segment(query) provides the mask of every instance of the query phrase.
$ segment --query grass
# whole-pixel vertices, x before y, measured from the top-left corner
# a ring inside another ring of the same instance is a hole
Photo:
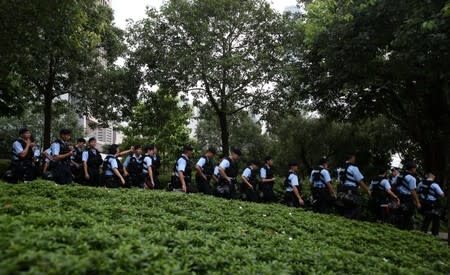
[[[329,274],[333,273],[352,274],[445,274],[450,272],[450,248],[440,240],[422,233],[401,231],[389,226],[347,220],[340,217],[316,214],[275,204],[266,205],[224,200],[207,196],[135,189],[106,190],[76,186],[57,186],[52,182],[36,181],[30,184],[11,185],[0,182],[0,274],[18,273],[75,274],[87,273],[104,274],[118,273],[125,274],[186,274],[191,273],[210,274]]]

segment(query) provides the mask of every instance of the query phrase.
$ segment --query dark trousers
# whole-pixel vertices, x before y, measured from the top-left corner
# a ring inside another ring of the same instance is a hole
[[[116,176],[105,176],[104,178],[105,186],[108,188],[120,188],[121,186],[121,184],[119,178]]]
[[[344,206],[342,210],[343,212],[343,216],[350,219],[359,219],[361,215],[361,211],[362,201],[361,197],[358,191],[358,189],[343,189],[346,194],[344,200]]]
[[[164,189],[166,187],[160,182],[158,173],[155,172],[153,175],[154,182],[155,184],[154,188],[160,190]]]
[[[330,213],[332,205],[332,201],[331,196],[328,189],[326,188],[313,188],[312,192],[313,198],[313,210],[314,212],[323,213]]]
[[[127,186],[134,187],[138,187],[143,188],[144,183],[146,175],[141,173],[130,173],[128,177],[127,178]]]
[[[223,179],[221,179],[220,178],[219,183],[214,192],[215,197],[216,196],[225,198],[230,199],[234,199],[236,196],[236,181],[234,180],[233,179],[231,183]]]
[[[293,207],[300,208],[301,206],[298,199],[294,193],[295,192],[286,192],[285,195],[285,202],[288,207]]]
[[[260,193],[261,201],[267,203],[274,202],[275,200],[275,195],[273,191],[273,184],[271,183],[261,183],[260,186]]]
[[[254,189],[250,189],[245,183],[242,183],[241,186],[242,195],[242,199],[246,201],[256,202],[258,199],[257,193],[256,190],[256,185],[252,185]]]
[[[12,173],[13,175],[12,182],[16,183],[19,182],[27,181],[31,181],[36,179],[35,168],[31,160],[29,161],[12,161],[11,166]]]
[[[213,193],[212,192],[210,184],[210,178],[208,175],[206,180],[203,178],[199,176],[196,176],[196,180],[198,191],[198,192],[209,195]]]
[[[412,199],[411,195],[401,195],[399,196],[400,200],[400,205],[398,210],[397,211],[397,227],[401,229],[408,230],[413,230],[414,228],[414,224],[415,206]]]
[[[423,201],[422,199],[421,204],[422,207],[420,211],[424,217],[423,223],[422,224],[422,228],[421,228],[423,232],[427,233],[430,225],[430,222],[432,226],[431,229],[432,234],[436,236],[439,234],[440,224],[440,219],[439,215],[436,210],[437,206],[435,202],[427,201]]]
[[[98,187],[100,186],[100,177],[99,168],[95,167],[88,167],[89,180],[85,183],[89,186]]]
[[[84,182],[84,175],[83,168],[82,164],[79,165],[81,166],[77,168],[75,165],[71,165],[71,168],[73,177],[73,181],[79,184],[83,184]]]
[[[53,174],[53,178],[54,180],[57,184],[68,184],[72,183],[72,173],[71,168],[69,162],[66,161],[60,162],[59,161],[53,165],[51,170]]]

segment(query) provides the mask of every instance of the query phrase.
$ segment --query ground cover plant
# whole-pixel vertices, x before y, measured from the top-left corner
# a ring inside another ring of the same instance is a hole
[[[108,190],[74,186],[57,186],[52,182],[36,181],[29,184],[10,185],[0,181],[0,273],[97,274],[125,273],[180,274],[192,273],[237,274],[327,274],[331,273],[352,274],[445,274],[450,272],[450,250],[444,241],[418,232],[405,232],[392,227],[373,223],[350,221],[340,217],[315,214],[277,204],[265,205],[226,200],[200,195],[131,189]]]

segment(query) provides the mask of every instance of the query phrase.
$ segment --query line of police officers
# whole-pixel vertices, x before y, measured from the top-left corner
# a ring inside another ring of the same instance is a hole
[[[355,154],[350,154],[342,168],[338,169],[339,183],[335,192],[326,158],[320,159],[309,177],[312,197],[312,209],[320,213],[330,213],[335,205],[338,212],[347,218],[356,219],[361,216],[362,200],[359,189],[363,189],[370,197],[370,208],[378,221],[389,222],[389,218],[395,216],[394,224],[403,229],[413,229],[415,209],[419,209],[424,216],[422,230],[426,233],[431,222],[432,226],[432,234],[437,235],[439,230],[438,198],[445,196],[433,174],[429,173],[426,178],[419,183],[416,177],[416,164],[408,161],[402,174],[397,168],[392,168],[390,178],[384,169],[367,185],[363,176],[356,164]],[[60,135],[44,153],[45,161],[43,168],[43,177],[54,181],[59,184],[67,184],[73,181],[90,186],[104,186],[109,188],[128,187],[137,187],[149,189],[162,189],[167,188],[158,179],[161,162],[156,145],[148,145],[143,148],[138,144],[129,150],[121,152],[116,144],[109,146],[108,154],[104,160],[96,147],[96,139],[91,137],[85,150],[85,139],[78,139],[74,148],[69,144],[72,132],[68,129],[61,129]],[[167,186],[168,190],[183,192],[197,192],[231,199],[238,198],[253,202],[272,202],[276,200],[274,192],[275,178],[273,171],[273,161],[270,156],[266,157],[263,164],[255,160],[251,161],[239,177],[242,184],[238,185],[239,175],[238,162],[242,152],[237,148],[232,149],[229,156],[221,154],[217,166],[212,163],[217,151],[210,147],[194,166],[196,172],[195,181],[196,185],[192,185],[192,160],[193,148],[187,144],[174,165],[171,181]],[[36,178],[36,157],[32,149],[34,145],[29,129],[20,129],[18,138],[13,144],[13,153],[10,182],[30,181]],[[302,194],[302,185],[297,174],[299,167],[297,162],[290,162],[284,182],[285,196],[284,201],[290,207],[300,207],[306,204]],[[118,157],[127,155],[123,165]]]

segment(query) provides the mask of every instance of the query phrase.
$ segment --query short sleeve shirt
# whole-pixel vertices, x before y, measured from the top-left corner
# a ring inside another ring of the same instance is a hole
[[[297,186],[299,186],[298,176],[296,174],[292,173],[291,173],[288,178],[288,181],[289,185],[286,189],[287,192],[292,192],[294,187]]]

